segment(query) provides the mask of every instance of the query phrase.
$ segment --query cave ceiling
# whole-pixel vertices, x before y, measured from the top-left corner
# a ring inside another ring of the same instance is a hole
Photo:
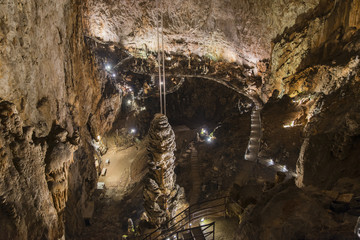
[[[214,60],[223,60],[254,66],[260,60],[269,59],[271,50],[271,40],[283,32],[285,28],[294,25],[301,15],[317,6],[320,0],[183,0],[163,0],[164,31],[165,51],[169,53],[176,53],[186,55],[192,54],[209,57]],[[137,50],[141,49],[156,50],[156,25],[154,20],[156,15],[156,0],[141,1],[123,0],[89,0],[85,7],[85,17],[89,36],[103,41],[120,43],[127,49]]]

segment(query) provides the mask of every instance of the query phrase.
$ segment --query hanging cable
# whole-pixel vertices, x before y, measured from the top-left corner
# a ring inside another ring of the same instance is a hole
[[[161,81],[162,83],[161,70],[161,55],[160,46],[159,29],[159,0],[156,0],[156,24],[157,42],[158,58],[158,62],[159,80],[159,89],[160,107],[160,113],[163,114],[163,110],[162,95],[162,86]]]
[[[163,10],[164,6],[163,5],[163,1],[161,0],[161,25],[162,43],[162,56],[163,74],[163,106],[165,116],[166,114],[166,87],[165,70],[165,60],[164,43],[164,36],[163,19]]]
[[[159,83],[160,113],[166,115],[166,87],[165,68],[165,59],[164,42],[164,38],[163,17],[163,10],[164,6],[162,0],[156,0],[156,25],[157,43],[158,59]],[[160,44],[160,30],[161,32],[161,47]],[[160,27],[159,25],[159,20],[161,25]],[[161,26],[161,31],[160,29]]]

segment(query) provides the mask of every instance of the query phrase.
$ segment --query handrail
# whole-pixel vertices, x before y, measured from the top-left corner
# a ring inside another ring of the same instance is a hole
[[[215,222],[211,222],[213,223],[206,224],[196,227],[185,229],[171,233],[171,234],[166,236],[165,239],[172,239],[176,236],[175,240],[176,239],[179,239],[179,234],[181,234],[183,232],[191,232],[191,230],[197,229],[201,229],[201,230],[203,233],[203,236],[206,237],[213,235],[213,240],[215,237]],[[203,230],[204,231],[212,227],[212,230],[207,232],[203,232]],[[194,237],[198,236],[199,235],[195,235]]]
[[[143,240],[155,240],[157,239],[164,234],[165,234],[170,231],[172,232],[177,231],[188,224],[192,221],[197,219],[201,217],[198,217],[192,218],[192,215],[198,213],[198,212],[216,208],[221,206],[225,206],[224,211],[226,211],[226,207],[227,199],[229,199],[229,196],[225,196],[217,198],[208,200],[193,204],[169,220],[164,223],[164,226],[168,226],[166,230],[162,227],[157,228],[157,229],[150,233],[144,236],[139,236]],[[224,203],[215,205],[216,206],[210,206],[205,208],[201,208],[201,204],[202,205],[213,202],[224,199]],[[184,214],[185,212],[185,217],[173,224],[170,223],[173,221],[182,214]],[[176,225],[187,219],[187,221],[179,227],[176,228]],[[160,231],[160,234],[156,236],[153,236],[154,234],[159,233]],[[219,212],[215,212],[216,213],[223,212],[221,211],[217,211]],[[214,212],[212,212],[209,214],[214,214]],[[176,230],[173,230],[174,226]]]

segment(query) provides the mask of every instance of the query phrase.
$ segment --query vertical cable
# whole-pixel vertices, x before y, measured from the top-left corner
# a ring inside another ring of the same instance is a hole
[[[166,87],[165,70],[165,59],[164,44],[164,40],[163,23],[163,2],[164,1],[160,0],[161,2],[161,25],[162,43],[162,55],[163,73],[163,93],[164,97],[163,102],[164,115],[166,115]]]
[[[162,88],[161,81],[162,83],[161,74],[161,54],[160,47],[159,30],[159,0],[156,0],[156,20],[157,38],[157,42],[158,58],[158,62],[159,80],[159,88],[160,106],[160,112],[162,115],[163,111],[162,96]]]

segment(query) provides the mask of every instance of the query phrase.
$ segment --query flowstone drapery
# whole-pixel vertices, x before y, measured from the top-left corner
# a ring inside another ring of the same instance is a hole
[[[144,188],[144,207],[149,217],[149,221],[153,224],[160,226],[173,217],[179,210],[185,206],[184,194],[184,190],[175,184],[176,180],[176,176],[174,172],[175,164],[175,160],[174,151],[176,147],[175,140],[175,135],[170,125],[166,116],[161,114],[156,114],[150,125],[148,150],[149,154],[149,171]]]

